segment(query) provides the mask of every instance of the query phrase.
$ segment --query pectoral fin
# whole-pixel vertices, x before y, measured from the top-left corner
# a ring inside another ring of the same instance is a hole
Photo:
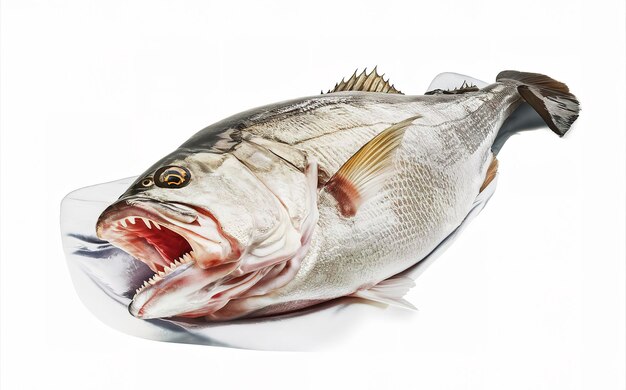
[[[324,190],[333,196],[337,201],[341,214],[345,217],[350,217],[355,215],[360,205],[378,192],[391,172],[392,160],[395,151],[400,144],[406,130],[419,116],[414,116],[385,129],[366,144],[357,152],[336,172],[324,186]]]
[[[402,298],[415,284],[413,280],[406,276],[394,276],[379,283],[368,289],[357,291],[350,296],[352,296],[411,310],[417,310],[414,305]]]

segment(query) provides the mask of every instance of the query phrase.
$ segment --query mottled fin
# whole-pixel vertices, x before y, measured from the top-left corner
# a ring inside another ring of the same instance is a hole
[[[480,188],[480,192],[482,192],[492,181],[495,177],[497,173],[498,165],[498,161],[495,155],[492,155],[492,160],[489,167],[488,168],[485,179],[483,183]]]
[[[358,151],[335,173],[323,188],[337,200],[340,212],[345,217],[350,217],[355,215],[360,205],[379,191],[389,173],[394,152],[399,145],[406,130],[419,116],[414,116],[385,129],[366,144]]]
[[[350,296],[352,296],[372,301],[403,308],[411,310],[418,310],[412,304],[403,298],[410,289],[415,286],[415,282],[410,278],[406,276],[394,276],[379,283],[368,289],[357,291]]]
[[[569,129],[578,116],[580,110],[579,103],[575,96],[569,92],[569,88],[564,84],[549,77],[541,74],[515,71],[503,71],[497,76],[496,80],[500,82],[506,80],[514,80],[519,83],[517,88],[518,92],[524,99],[542,118],[546,123],[550,129],[560,136],[563,136]]]
[[[385,93],[404,94],[396,89],[393,85],[389,83],[389,80],[384,80],[383,75],[379,75],[377,72],[377,67],[375,67],[368,75],[365,68],[357,77],[358,68],[351,77],[346,82],[343,78],[340,83],[337,83],[333,89],[328,91],[327,93],[350,91],[373,92]]]

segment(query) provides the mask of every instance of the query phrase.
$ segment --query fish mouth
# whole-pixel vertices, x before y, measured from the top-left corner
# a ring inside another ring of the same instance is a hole
[[[169,266],[193,251],[191,244],[185,237],[180,226],[175,227],[171,222],[167,221],[155,212],[151,212],[142,207],[121,205],[117,203],[102,214],[96,228],[98,236],[120,247],[141,261],[145,263],[154,271],[158,273],[165,271],[165,267]],[[197,224],[195,217],[193,223]]]
[[[159,283],[175,271],[200,263],[204,269],[226,263],[231,263],[237,258],[238,251],[232,249],[236,243],[224,235],[218,222],[208,211],[195,208],[182,204],[157,202],[152,200],[134,199],[127,199],[115,203],[105,210],[99,218],[96,227],[97,236],[122,249],[138,260],[148,265],[154,274],[137,287],[133,300],[144,290]]]

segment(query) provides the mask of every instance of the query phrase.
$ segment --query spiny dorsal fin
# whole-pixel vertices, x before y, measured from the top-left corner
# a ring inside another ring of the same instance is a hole
[[[367,69],[365,69],[357,76],[358,68],[351,77],[346,82],[344,78],[340,83],[337,83],[333,89],[328,91],[327,93],[350,91],[373,92],[387,93],[404,94],[396,89],[393,85],[389,83],[389,80],[384,80],[384,74],[380,76],[377,72],[377,66],[368,74],[366,73]]]
[[[373,138],[351,157],[330,179],[323,188],[338,201],[339,210],[344,217],[350,217],[355,215],[360,205],[379,191],[389,173],[394,152],[399,145],[407,128],[419,117],[419,115],[407,119],[391,126]]]

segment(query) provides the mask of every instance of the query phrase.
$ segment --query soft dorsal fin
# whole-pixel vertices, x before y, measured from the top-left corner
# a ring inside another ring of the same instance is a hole
[[[449,95],[453,95],[462,94],[470,92],[476,92],[480,89],[475,85],[465,81],[458,87],[454,87],[454,89],[445,89],[447,90],[437,89],[431,90],[425,93],[425,95],[436,95],[440,94]]]
[[[403,93],[396,89],[393,85],[389,83],[389,80],[384,80],[384,74],[380,76],[377,72],[377,67],[375,67],[368,75],[365,68],[357,77],[358,68],[351,77],[346,82],[343,78],[341,82],[337,83],[333,89],[328,91],[328,93],[350,91],[373,92],[403,94]]]
[[[355,215],[360,205],[369,198],[376,194],[382,186],[385,179],[389,174],[393,155],[400,143],[407,128],[420,116],[418,115],[402,121],[389,127],[373,138],[351,157],[329,180],[324,186],[324,190],[334,197],[338,203],[339,210],[344,217],[350,217]]]
[[[456,73],[446,72],[438,75],[434,78],[425,94],[427,95],[442,94],[458,94],[476,91],[488,85],[486,82],[476,79],[472,77]]]

